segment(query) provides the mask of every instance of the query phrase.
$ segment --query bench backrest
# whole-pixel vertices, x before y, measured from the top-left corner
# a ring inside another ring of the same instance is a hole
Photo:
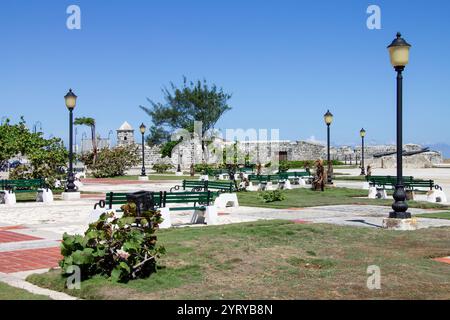
[[[183,190],[185,190],[190,188],[197,189],[195,188],[200,188],[206,191],[211,190],[209,189],[215,190],[219,190],[223,191],[232,192],[234,191],[234,185],[232,181],[210,181],[204,180],[206,181],[187,180],[183,180]]]
[[[366,176],[366,180],[394,180],[396,181],[397,176],[377,176],[371,175],[373,176]],[[410,180],[414,180],[414,177],[412,176],[403,176],[403,180],[406,181]]]
[[[214,190],[221,190],[229,192],[233,192],[235,188],[234,183],[231,181],[207,181],[206,186],[207,186],[207,190],[213,189]]]
[[[249,175],[248,177],[249,181],[270,181],[270,177],[267,175]]]
[[[42,179],[19,179],[17,180],[2,180],[0,181],[0,185],[2,189],[36,189],[45,187],[45,181]]]
[[[218,197],[218,193],[209,191],[201,192],[191,192],[187,191],[179,192],[172,192],[162,191],[160,192],[152,192],[153,199],[156,207],[160,208],[164,207],[168,204],[173,203],[183,203],[204,204],[209,205]],[[128,193],[122,193],[110,192],[106,194],[104,202],[105,202],[105,207],[109,207],[107,208],[111,210],[113,205],[123,205],[127,203],[127,197]]]
[[[299,177],[308,177],[310,176],[310,172],[304,171],[296,171],[294,172],[283,172],[278,174],[279,176],[283,178],[288,179]]]
[[[187,188],[197,188],[199,187],[204,188],[205,186],[205,181],[193,180],[183,180],[183,189],[185,190]]]
[[[389,185],[394,184],[398,181],[397,180],[396,176],[367,176],[366,179],[366,181],[373,184],[382,185]],[[404,183],[406,183],[414,180],[415,179],[411,176],[404,176],[403,179]]]
[[[214,199],[218,196],[218,194],[210,191],[198,192],[188,192],[184,191],[182,192],[172,192],[174,193],[167,192],[163,192],[161,204],[161,207],[166,207],[167,204],[174,203],[186,203],[203,204],[209,206]]]
[[[404,183],[406,188],[408,189],[421,188],[419,187],[429,188],[431,191],[435,185],[434,181],[432,180],[425,180],[417,179],[415,180],[405,181]]]
[[[110,192],[105,194],[105,203],[108,208],[111,209],[113,205],[122,205],[127,203],[127,196],[129,193]],[[153,192],[152,194],[154,202],[156,206],[161,206],[162,194],[164,192]]]

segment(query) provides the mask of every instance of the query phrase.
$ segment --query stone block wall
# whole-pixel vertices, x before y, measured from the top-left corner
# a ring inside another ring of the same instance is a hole
[[[251,163],[261,162],[263,164],[273,161],[279,157],[280,153],[290,161],[295,160],[301,161],[306,160],[327,159],[326,146],[321,144],[304,141],[278,141],[274,142],[268,141],[245,141],[237,144],[239,162],[243,164],[248,153]],[[180,162],[182,170],[189,170],[191,163],[198,164],[203,162],[203,158],[208,164],[222,163],[223,158],[222,153],[223,147],[233,151],[234,142],[230,142],[216,141],[213,148],[206,149],[206,153],[202,157],[202,149],[200,140],[182,142],[173,149],[171,158],[161,158],[159,146],[152,147],[146,146],[145,151],[146,166],[149,170],[156,163],[172,163],[174,171]],[[396,148],[394,145],[365,146],[365,165],[371,164],[374,168],[394,168],[396,163],[395,159],[395,155],[378,158],[373,157],[374,154],[385,152],[395,152]],[[442,163],[443,159],[441,153],[432,151],[422,154],[404,157],[405,168],[423,168],[430,167],[434,164]],[[351,159],[354,164],[357,157],[359,163],[361,159],[361,147],[340,146],[330,148],[331,158],[342,161]],[[422,146],[415,144],[406,144],[403,150],[410,151],[422,150]],[[141,156],[141,147],[138,145],[136,152]]]

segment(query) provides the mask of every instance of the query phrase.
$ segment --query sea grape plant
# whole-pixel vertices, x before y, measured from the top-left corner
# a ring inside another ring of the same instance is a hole
[[[90,224],[84,235],[72,235],[64,234],[61,246],[61,252],[64,258],[59,262],[64,276],[68,276],[72,265],[80,268],[82,281],[97,275],[105,276],[116,282],[126,282],[133,279],[146,278],[157,270],[157,259],[166,252],[164,246],[157,246],[157,237],[155,233],[163,219],[158,211],[148,211],[136,216],[136,204],[129,203],[121,207],[124,213],[122,217],[117,217],[114,212],[104,212],[95,223]]]

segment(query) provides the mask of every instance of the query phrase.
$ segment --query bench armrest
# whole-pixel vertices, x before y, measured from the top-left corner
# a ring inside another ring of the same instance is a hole
[[[106,201],[104,200],[100,200],[99,202],[94,205],[94,210],[96,210],[98,205],[99,208],[103,208],[101,209],[105,208],[106,204]]]

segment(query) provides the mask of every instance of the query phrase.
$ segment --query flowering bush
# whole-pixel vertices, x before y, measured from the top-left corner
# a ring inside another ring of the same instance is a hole
[[[156,270],[157,260],[165,251],[164,247],[156,245],[157,239],[155,232],[162,221],[160,213],[154,211],[144,212],[139,218],[136,214],[136,204],[128,204],[121,207],[125,214],[120,218],[116,217],[113,212],[107,212],[101,215],[98,221],[90,225],[84,236],[64,234],[61,246],[61,252],[64,258],[59,262],[64,275],[68,275],[71,266],[79,266],[82,279],[87,279],[95,275],[103,275],[116,282],[125,282],[132,279],[149,277]]]
[[[106,178],[120,176],[124,175],[125,171],[140,162],[139,157],[136,152],[136,148],[131,146],[119,146],[111,149],[107,148],[102,149],[97,152],[95,162],[94,159],[94,153],[92,152],[85,154],[81,157],[81,161],[86,165],[88,169],[92,171],[92,175],[97,178]]]

